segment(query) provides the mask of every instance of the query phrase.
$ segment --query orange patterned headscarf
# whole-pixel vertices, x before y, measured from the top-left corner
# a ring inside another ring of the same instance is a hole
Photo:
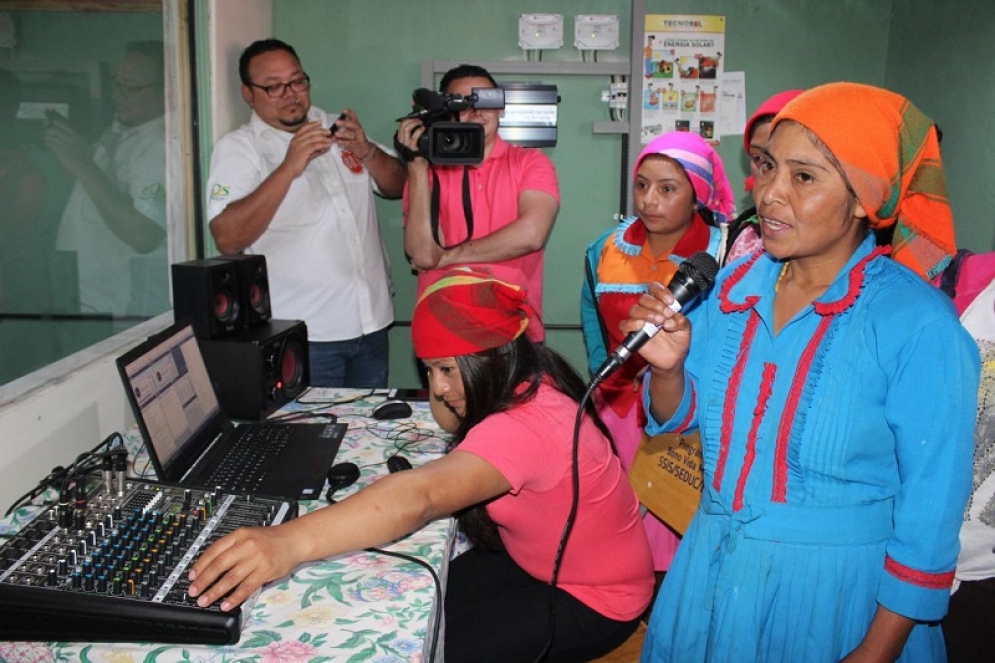
[[[490,273],[479,269],[465,267],[450,270],[440,279],[426,288],[416,305],[411,324],[412,339],[415,353],[421,360],[472,354],[503,346],[518,338],[526,329],[535,312],[526,302],[524,288],[494,278]]]
[[[895,226],[892,256],[929,280],[944,269],[956,252],[952,214],[948,203],[945,176],[934,122],[901,95],[877,87],[852,83],[831,83],[808,90],[787,104],[773,120],[772,131],[781,120],[792,120],[802,124],[822,140],[839,162],[859,201],[868,213],[870,226],[875,229]]]

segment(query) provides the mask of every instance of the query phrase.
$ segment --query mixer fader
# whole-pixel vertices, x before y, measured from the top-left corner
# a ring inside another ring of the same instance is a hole
[[[0,547],[0,639],[59,641],[143,641],[198,644],[236,643],[240,635],[243,608],[224,613],[216,606],[201,609],[187,594],[187,573],[199,554],[214,541],[241,526],[271,526],[293,518],[298,511],[295,501],[242,495],[146,481],[127,482],[120,491],[101,484],[91,495],[80,489],[74,501],[51,506]]]

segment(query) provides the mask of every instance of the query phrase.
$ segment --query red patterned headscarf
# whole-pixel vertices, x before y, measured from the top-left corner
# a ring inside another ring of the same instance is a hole
[[[859,201],[869,215],[870,226],[875,229],[895,226],[892,256],[929,280],[944,269],[956,252],[952,213],[948,204],[945,177],[934,122],[901,95],[877,87],[852,83],[831,83],[811,89],[787,104],[773,120],[772,131],[781,120],[792,120],[802,124],[822,140],[839,162]]]
[[[425,290],[416,305],[411,324],[412,339],[415,353],[421,360],[472,354],[503,346],[518,338],[526,329],[535,312],[527,303],[524,288],[496,279],[489,273],[478,269],[460,268],[452,270]]]

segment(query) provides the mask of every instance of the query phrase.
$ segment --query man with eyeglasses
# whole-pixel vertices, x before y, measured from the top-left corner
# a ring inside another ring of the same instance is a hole
[[[249,122],[220,139],[214,146],[209,177],[207,212],[216,246],[224,254],[243,252],[266,255],[274,318],[305,320],[309,333],[310,385],[322,387],[386,388],[388,363],[387,332],[394,319],[388,262],[377,224],[373,193],[389,198],[400,197],[407,175],[404,166],[390,151],[368,139],[355,113],[347,108],[337,118],[311,105],[310,82],[293,47],[274,38],[251,43],[240,56],[241,95],[253,111]]]
[[[126,44],[124,56],[116,66],[111,91],[115,113],[114,121],[94,145],[79,134],[65,117],[50,111],[43,141],[75,182],[61,216],[55,247],[64,255],[74,255],[79,282],[79,313],[85,316],[112,317],[112,332],[131,326],[137,318],[151,317],[169,309],[166,240],[165,181],[164,68],[162,41],[137,41]],[[74,294],[56,295],[63,304],[74,301]]]

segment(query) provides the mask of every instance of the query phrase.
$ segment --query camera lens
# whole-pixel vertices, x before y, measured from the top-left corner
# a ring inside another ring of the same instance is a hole
[[[482,160],[484,152],[484,131],[481,125],[473,123],[446,122],[433,124],[422,138],[426,140],[428,150],[422,149],[422,152],[431,163],[443,165],[476,164]],[[419,140],[419,147],[423,148]]]
[[[461,153],[465,150],[466,141],[463,135],[455,133],[446,133],[440,135],[439,153],[448,154]]]

